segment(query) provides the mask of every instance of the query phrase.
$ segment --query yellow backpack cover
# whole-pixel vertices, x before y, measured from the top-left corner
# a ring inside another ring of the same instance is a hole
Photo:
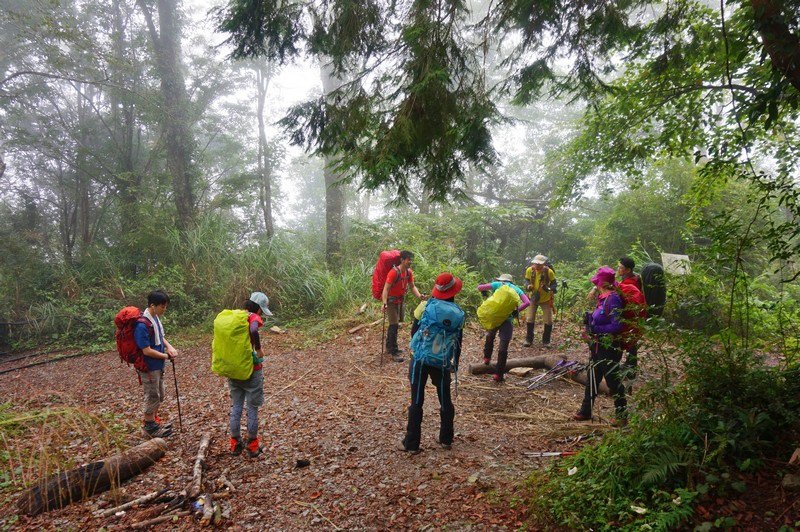
[[[491,330],[500,326],[521,304],[521,299],[514,289],[507,285],[503,285],[493,292],[494,293],[480,305],[477,310],[478,321],[484,329]]]
[[[237,380],[245,380],[249,379],[253,371],[252,347],[250,342],[249,331],[248,312],[244,310],[226,310],[221,311],[215,318],[213,328],[214,333],[212,345],[212,357],[211,370],[217,375]]]

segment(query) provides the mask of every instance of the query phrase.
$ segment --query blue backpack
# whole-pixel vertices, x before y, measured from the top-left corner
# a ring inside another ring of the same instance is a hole
[[[435,299],[429,299],[420,320],[420,325],[410,342],[410,347],[413,352],[414,360],[430,366],[449,368],[455,348],[455,343],[459,332],[463,326],[465,317],[465,312],[454,303],[447,301]]]

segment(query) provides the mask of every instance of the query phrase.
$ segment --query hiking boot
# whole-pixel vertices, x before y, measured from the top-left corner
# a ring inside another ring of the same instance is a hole
[[[416,455],[420,453],[421,449],[418,448],[414,449],[409,449],[404,446],[400,449],[410,455]]]
[[[581,412],[578,412],[573,415],[573,420],[578,421],[589,421],[593,418],[592,417],[591,415],[586,415]]]
[[[526,339],[522,346],[527,347],[532,346],[533,342],[534,329],[535,323],[526,323]]]
[[[491,361],[491,358],[489,357],[485,357],[483,358],[483,362],[485,365],[489,365]]]
[[[447,450],[451,450],[452,448],[452,443],[444,443],[440,441],[438,441],[439,444],[442,449]]]
[[[546,325],[545,324],[542,338],[542,342],[543,346],[549,346],[551,339],[551,338],[553,326],[552,324],[550,325]]]
[[[250,458],[255,458],[259,456],[263,451],[259,444],[258,438],[255,438],[248,441],[246,448],[247,453]]]
[[[171,427],[164,427],[160,425],[154,421],[149,421],[144,424],[143,429],[143,436],[147,438],[164,438],[168,437],[172,435],[173,431]]]
[[[164,428],[172,428],[173,424],[172,422],[163,422],[163,420],[157,415],[155,415],[155,422],[160,425]]]
[[[233,438],[233,436],[230,440],[230,455],[236,456],[240,455],[244,448],[242,441],[238,438]]]
[[[403,357],[398,353],[394,353],[390,355],[393,361],[400,363],[404,362],[404,357]]]
[[[491,376],[494,381],[499,383],[504,381],[504,377],[503,376],[498,374],[495,374]]]

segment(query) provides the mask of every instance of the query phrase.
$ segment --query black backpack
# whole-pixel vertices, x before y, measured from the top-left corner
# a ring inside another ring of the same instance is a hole
[[[549,291],[554,294],[558,291],[558,283],[556,279],[555,280],[555,275],[556,273],[550,260],[547,260],[544,264],[544,266],[552,271],[554,275],[554,279],[550,284]]]
[[[648,263],[643,268],[640,275],[644,294],[648,309],[650,315],[654,315],[661,316],[663,313],[667,295],[665,274],[662,266],[655,263]]]

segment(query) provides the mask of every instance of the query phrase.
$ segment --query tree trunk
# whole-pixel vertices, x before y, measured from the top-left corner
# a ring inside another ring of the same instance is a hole
[[[258,169],[260,180],[260,188],[259,199],[263,215],[266,235],[268,239],[273,237],[274,231],[271,190],[271,178],[272,170],[264,117],[265,99],[271,76],[269,65],[259,63],[256,67],[257,86],[258,142]]]
[[[128,95],[116,87],[129,86],[134,92],[138,89],[140,72],[136,63],[132,79],[123,66],[130,62],[125,52],[131,47],[125,37],[125,19],[122,12],[120,0],[113,0],[113,28],[112,37],[114,61],[112,68],[112,78],[116,86],[110,90],[110,100],[112,112],[112,125],[116,150],[116,161],[115,186],[119,202],[120,224],[120,239],[127,252],[125,256],[134,259],[137,222],[139,218],[139,204],[138,193],[142,177],[137,170],[134,156],[137,130],[135,108]],[[127,270],[133,275],[136,271],[137,260],[130,260]]]
[[[341,263],[341,243],[343,236],[343,227],[345,204],[344,191],[341,187],[341,175],[332,168],[333,159],[326,157],[323,171],[326,191],[326,262],[330,268],[337,269]],[[334,74],[332,64],[325,58],[320,58],[320,69],[324,95],[327,99],[332,93],[342,86],[345,81]]]
[[[750,4],[753,11],[756,29],[761,37],[765,50],[769,55],[774,69],[782,74],[796,89],[800,91],[800,37],[793,33],[786,19],[791,17],[791,12],[782,0],[751,0]],[[787,11],[790,17],[785,17]]]
[[[189,108],[181,62],[180,28],[177,19],[177,0],[157,0],[158,17],[159,27],[157,31],[150,9],[144,0],[137,0],[146,20],[155,55],[165,107],[162,117],[167,158],[167,166],[172,178],[173,191],[178,217],[179,228],[185,230],[194,226],[195,210],[192,157],[194,148],[190,128],[188,112]]]
[[[22,493],[17,502],[19,512],[34,516],[47,511],[64,507],[74,502],[78,502],[90,496],[118,486],[126,480],[142,472],[164,456],[167,449],[167,443],[162,438],[155,438],[101,461],[91,463],[69,471],[55,474]]]

